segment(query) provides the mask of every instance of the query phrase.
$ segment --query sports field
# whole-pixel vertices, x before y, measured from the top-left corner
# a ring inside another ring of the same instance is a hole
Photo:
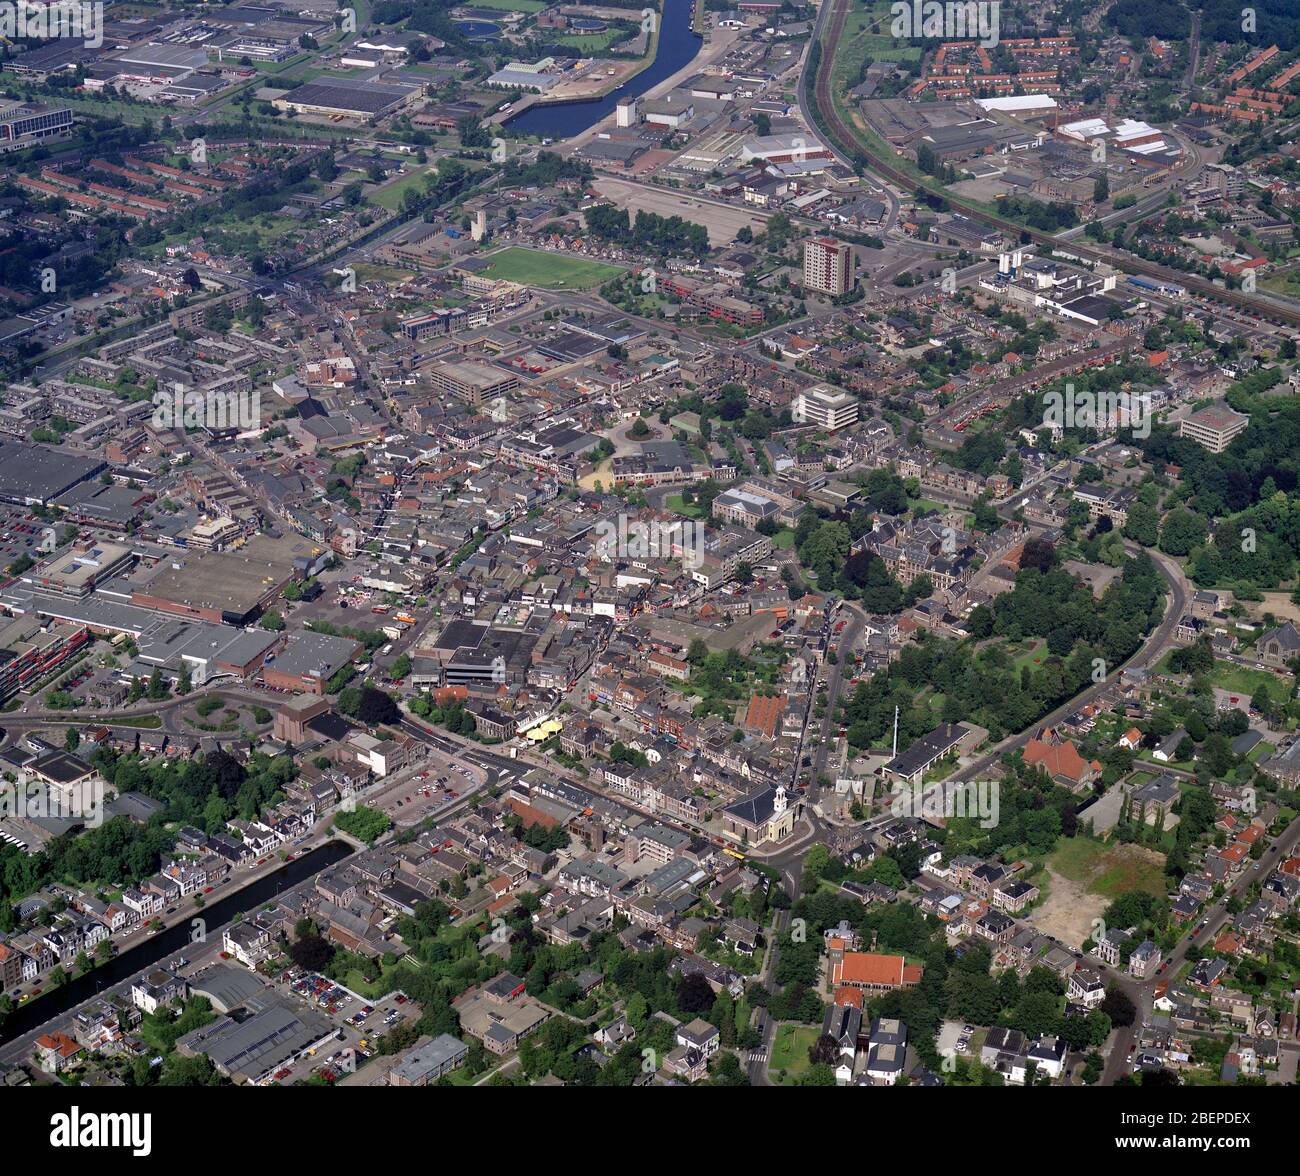
[[[600,286],[621,271],[622,267],[575,257],[553,254],[520,247],[510,247],[488,257],[489,266],[482,272],[491,277],[540,288],[555,290],[584,290]]]

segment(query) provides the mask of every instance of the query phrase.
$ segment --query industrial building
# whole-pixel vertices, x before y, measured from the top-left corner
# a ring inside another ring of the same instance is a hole
[[[296,536],[281,542],[259,535],[238,551],[211,551],[178,557],[148,582],[136,587],[130,600],[141,607],[214,623],[245,624],[251,621],[299,571],[310,574],[308,567],[295,566],[301,556],[312,565],[324,555],[324,549]]]
[[[273,105],[282,110],[293,110],[299,113],[329,116],[339,115],[360,119],[376,118],[394,111],[405,104],[420,91],[416,86],[356,81],[344,79],[331,79],[307,83],[274,100]]]
[[[39,445],[20,441],[0,440],[0,501],[26,506],[39,505],[44,506],[73,487],[96,476],[106,468],[106,463],[96,458],[79,456]]]
[[[72,128],[73,121],[73,110],[30,103],[11,103],[0,114],[0,150],[16,149],[34,141],[60,134]]]

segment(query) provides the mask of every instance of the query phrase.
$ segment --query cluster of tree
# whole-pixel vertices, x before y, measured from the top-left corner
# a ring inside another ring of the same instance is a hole
[[[157,757],[147,759],[109,749],[97,749],[89,758],[118,793],[137,790],[166,804],[163,815],[168,821],[195,824],[209,832],[218,831],[233,815],[255,820],[263,809],[284,799],[283,786],[296,775],[291,757],[253,753],[244,764],[222,749],[184,761],[163,760]]]
[[[517,159],[509,160],[503,170],[503,179],[511,186],[526,186],[548,187],[565,180],[584,182],[591,179],[593,174],[590,164],[580,160],[571,158],[567,159],[553,152],[541,151],[533,162],[525,164]]]
[[[1125,535],[1149,546],[1157,542],[1162,550],[1177,556],[1190,556],[1190,573],[1197,584],[1237,584],[1248,590],[1274,588],[1294,577],[1300,555],[1300,461],[1295,446],[1300,443],[1300,407],[1279,401],[1276,410],[1256,418],[1223,454],[1215,454],[1161,426],[1154,429],[1144,448],[1160,473],[1167,463],[1179,465],[1183,474],[1178,496],[1185,505],[1176,506],[1160,524],[1154,507],[1144,504],[1126,524]]]
[[[706,226],[687,221],[678,215],[665,217],[641,209],[631,221],[627,209],[618,209],[612,205],[597,205],[583,212],[588,231],[600,239],[631,248],[643,249],[665,256],[675,255],[700,258],[710,251]]]
[[[392,822],[385,813],[367,806],[358,806],[352,811],[346,811],[336,814],[334,825],[367,845],[371,845],[392,827]]]
[[[1161,609],[1163,584],[1148,555],[1132,558],[1099,601],[1078,578],[1055,566],[1046,572],[1032,561],[1053,559],[1049,544],[1045,554],[1029,543],[1014,590],[999,597],[992,608],[982,605],[973,610],[968,622],[974,640],[956,642],[928,636],[904,648],[899,659],[886,670],[859,684],[844,705],[849,744],[859,749],[879,744],[893,724],[895,707],[900,707],[900,748],[931,730],[939,716],[946,721],[971,720],[989,729],[994,739],[1025,728],[1092,682],[1097,662],[1115,668],[1136,650]],[[1010,641],[1046,639],[1048,655],[1036,669],[1025,664],[1018,672],[1005,649],[997,643],[980,648],[978,642],[995,634]],[[944,696],[940,716],[927,703],[930,690]]]
[[[1145,39],[1151,37],[1174,40],[1185,40],[1190,34],[1189,10],[1175,0],[1119,0],[1109,11],[1104,19],[1123,36]],[[1223,37],[1222,40],[1235,40],[1235,37]],[[1238,10],[1237,23],[1241,19]]]
[[[462,701],[452,701],[440,707],[434,703],[432,695],[426,693],[418,696],[410,702],[410,708],[413,713],[453,733],[468,736],[474,735],[477,730],[477,722],[473,713],[467,710]]]
[[[401,711],[393,697],[386,692],[367,683],[359,687],[348,687],[340,692],[338,698],[338,708],[340,712],[354,718],[370,727],[399,724],[401,720]]]
[[[162,854],[173,848],[175,837],[165,829],[161,815],[143,826],[122,815],[82,833],[71,830],[55,838],[34,854],[28,854],[8,842],[0,843],[0,905],[7,906],[33,893],[50,882],[63,881],[79,885],[93,881],[128,886],[158,871]],[[12,914],[6,909],[2,922],[11,920]]]
[[[1080,221],[1076,207],[1069,203],[1056,201],[1045,203],[1018,195],[1010,197],[999,206],[1002,215],[1021,221],[1033,228],[1045,232],[1055,232],[1076,226]]]
[[[550,826],[541,823],[525,824],[523,818],[516,815],[507,819],[506,825],[511,832],[528,846],[552,854],[568,847],[570,838],[567,830],[562,825]]]

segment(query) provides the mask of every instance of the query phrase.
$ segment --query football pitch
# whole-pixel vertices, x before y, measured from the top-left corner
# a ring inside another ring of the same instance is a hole
[[[510,247],[488,258],[489,266],[481,272],[492,278],[516,282],[524,285],[553,290],[585,290],[601,285],[620,272],[621,267],[605,263],[518,247]]]

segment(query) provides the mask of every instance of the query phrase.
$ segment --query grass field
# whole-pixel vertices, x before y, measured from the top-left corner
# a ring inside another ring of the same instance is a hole
[[[810,1067],[808,1051],[816,1042],[820,1034],[819,1027],[782,1024],[777,1029],[768,1068],[774,1082],[779,1082],[778,1074],[784,1070],[786,1074],[786,1084],[794,1084]]]
[[[402,282],[407,281],[415,276],[415,272],[382,265],[366,264],[359,264],[354,267],[358,281],[362,282],[371,281]]]
[[[554,43],[577,50],[581,56],[587,57],[604,50],[617,41],[627,38],[628,34],[625,29],[609,29],[589,35],[569,34],[555,38]]]
[[[677,513],[689,518],[696,519],[702,517],[703,512],[698,505],[685,503],[680,494],[668,496],[665,501],[666,508]]]
[[[622,271],[622,267],[569,256],[551,254],[520,247],[510,247],[488,257],[489,265],[483,272],[491,277],[536,287],[555,290],[584,290],[600,286]]]
[[[1274,698],[1285,697],[1287,693],[1287,681],[1270,671],[1255,670],[1232,663],[1216,660],[1210,679],[1216,686],[1249,697],[1262,687],[1267,689]]]
[[[1286,697],[1287,692],[1287,680],[1269,670],[1258,670],[1231,662],[1216,660],[1208,678],[1214,686],[1238,694],[1248,700],[1260,687],[1266,687],[1274,698]],[[1157,667],[1159,672],[1170,673],[1170,654],[1161,660]]]
[[[1049,654],[1045,641],[1035,640],[1020,648],[1010,648],[1006,651],[1013,657],[1013,668],[1019,673],[1026,665],[1032,670],[1037,669]]]
[[[1045,893],[1035,911],[1035,925],[1071,947],[1078,947],[1093,934],[1094,922],[1116,896],[1135,890],[1157,895],[1165,893],[1162,855],[1133,845],[1109,845],[1083,836],[1059,841],[1044,870],[1047,884],[1038,883]]]
[[[422,194],[424,190],[423,182],[427,169],[420,168],[394,180],[371,192],[368,197],[370,203],[375,204],[394,212],[400,210],[404,192],[412,189]]]
[[[1297,298],[1300,298],[1300,269],[1292,269],[1287,271],[1275,273],[1264,279],[1260,284],[1262,288],[1271,292]]]
[[[1113,899],[1124,893],[1141,891],[1158,896],[1165,893],[1166,887],[1159,857],[1132,845],[1111,845],[1086,838],[1078,837],[1061,840],[1047,864],[1053,872],[1073,882],[1083,884],[1090,893]]]

